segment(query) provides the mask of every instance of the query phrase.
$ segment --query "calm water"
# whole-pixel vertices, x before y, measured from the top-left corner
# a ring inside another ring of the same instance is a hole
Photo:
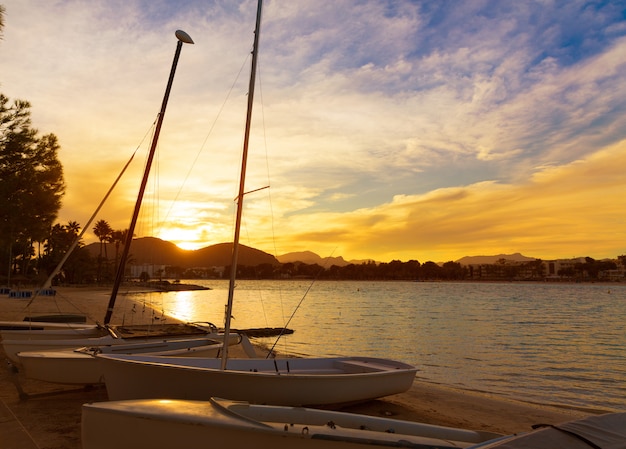
[[[283,327],[293,314],[288,326],[296,332],[280,339],[276,347],[278,352],[310,356],[363,355],[397,359],[419,366],[418,379],[492,393],[526,401],[605,410],[626,410],[626,285],[566,285],[523,283],[449,283],[322,281],[312,284],[308,281],[239,281],[235,295],[232,328]],[[210,321],[222,327],[228,281],[193,281],[213,288],[208,291],[143,294],[138,298],[179,319]],[[262,339],[271,346],[275,339]]]

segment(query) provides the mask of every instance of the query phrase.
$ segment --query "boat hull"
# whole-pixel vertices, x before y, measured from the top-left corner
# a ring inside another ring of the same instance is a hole
[[[192,337],[187,336],[157,337],[148,337],[120,338],[110,335],[106,335],[101,337],[91,338],[44,339],[38,338],[30,340],[25,339],[11,340],[4,340],[1,342],[7,357],[14,365],[21,366],[21,361],[17,353],[66,350],[71,350],[84,347],[100,347],[116,345],[122,345],[143,344],[162,341],[173,341],[190,339]],[[201,337],[223,341],[224,335],[220,333],[207,333]],[[240,342],[240,335],[232,332],[229,336],[229,344],[236,344]]]
[[[5,321],[0,323],[0,336],[2,341],[33,340],[61,340],[95,338],[112,335],[117,338],[158,337],[164,338],[169,337],[189,338],[205,336],[209,334],[214,334],[218,332],[217,328],[211,323],[180,323],[158,324],[116,325],[102,326],[95,324],[88,324],[45,322],[29,322]]]
[[[103,383],[103,370],[99,354],[143,354],[148,353],[154,356],[215,357],[219,356],[223,343],[208,339],[194,339],[190,340],[169,340],[144,343],[104,346],[104,347],[32,352],[21,352],[17,354],[22,371],[27,378],[60,384],[91,385]]]
[[[84,449],[96,449],[149,447],[155,449],[177,447],[202,447],[208,441],[217,447],[242,448],[254,447],[279,449],[286,448],[333,448],[418,447],[424,449],[465,447],[498,437],[494,434],[360,415],[329,411],[290,407],[260,406],[221,400],[200,401],[158,400],[154,399],[85,404],[82,409],[82,441]],[[116,429],[116,434],[125,436],[118,441],[111,441],[110,429]]]
[[[2,340],[2,345],[6,355],[13,364],[20,365],[20,360],[17,353],[49,351],[54,351],[70,349],[74,349],[82,347],[93,347],[128,343],[129,342],[114,337],[110,335],[90,338],[68,338],[56,339],[36,338],[31,340],[27,339],[7,340],[9,339]]]
[[[362,357],[266,359],[229,359],[226,370],[220,370],[221,359],[172,358],[126,355],[114,356],[102,354],[104,377],[110,400],[139,399],[152,398],[209,400],[212,396],[261,404],[286,405],[293,406],[354,403],[404,392],[410,388],[414,380],[417,369],[410,365],[390,360]]]
[[[37,339],[68,339],[75,338],[79,339],[86,338],[95,338],[108,335],[107,329],[97,325],[70,323],[44,322],[32,322],[6,321],[0,323],[0,340],[15,340],[26,339],[30,340]]]

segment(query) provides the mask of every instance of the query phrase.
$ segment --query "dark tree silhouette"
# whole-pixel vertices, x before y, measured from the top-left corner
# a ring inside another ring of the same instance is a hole
[[[34,254],[34,244],[46,239],[61,207],[61,201],[65,188],[62,166],[57,156],[60,148],[56,136],[50,133],[39,138],[37,130],[31,127],[30,105],[27,101],[15,100],[11,105],[7,96],[0,95],[0,260],[8,260],[11,267],[9,274],[21,271],[25,274],[26,266]]]

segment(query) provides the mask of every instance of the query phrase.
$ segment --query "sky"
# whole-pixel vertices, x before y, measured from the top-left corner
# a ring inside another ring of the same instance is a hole
[[[350,260],[445,262],[466,256],[520,253],[544,259],[581,257],[613,258],[626,253],[626,1],[531,0],[403,1],[366,0],[274,1],[264,2],[246,184],[241,243],[277,255],[303,250]],[[98,215],[116,229],[127,229],[175,51],[177,28],[187,32],[195,43],[183,45],[158,144],[158,149],[135,237],[156,236],[190,250],[233,240],[256,9],[256,0],[0,0],[5,9],[5,26],[0,46],[0,90],[6,97],[30,101],[33,125],[40,133],[58,136],[67,189],[58,221],[86,224],[128,159],[136,152],[133,162]],[[90,230],[85,236],[86,243],[98,241]]]

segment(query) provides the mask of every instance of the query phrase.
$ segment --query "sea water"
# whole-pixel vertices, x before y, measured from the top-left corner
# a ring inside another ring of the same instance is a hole
[[[468,389],[487,392],[524,401],[590,410],[626,410],[626,285],[527,283],[313,281],[242,281],[237,282],[234,299],[232,327],[236,329],[286,326],[295,333],[279,338],[265,338],[259,340],[282,354],[317,356],[358,355],[396,359],[416,365],[418,379]],[[140,294],[134,298],[160,310],[165,315],[188,321],[210,321],[222,327],[229,281],[188,281],[206,286],[212,290]]]

